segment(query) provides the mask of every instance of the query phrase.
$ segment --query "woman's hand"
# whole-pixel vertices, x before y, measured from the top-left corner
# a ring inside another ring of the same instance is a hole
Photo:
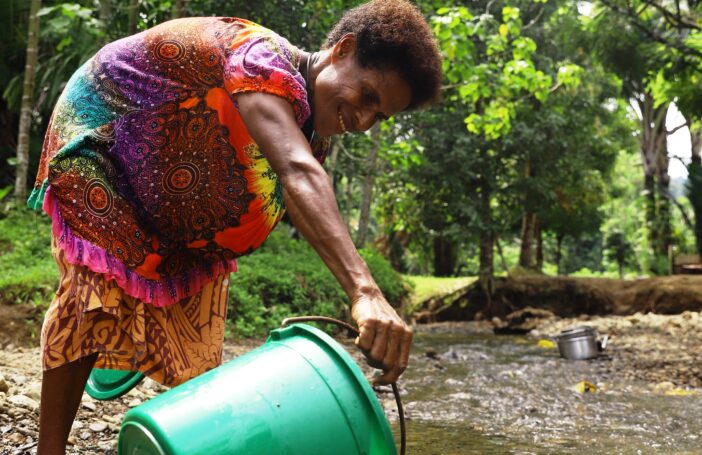
[[[405,370],[408,364],[410,347],[413,336],[411,328],[407,325],[379,292],[377,296],[362,295],[352,300],[352,316],[358,326],[360,333],[355,342],[367,358],[370,366],[384,370],[383,374],[374,381],[379,384],[389,384],[395,382]]]

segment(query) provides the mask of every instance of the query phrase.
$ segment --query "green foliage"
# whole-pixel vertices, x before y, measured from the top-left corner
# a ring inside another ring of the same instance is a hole
[[[27,209],[13,209],[6,213],[0,220],[0,295],[4,303],[31,302],[40,305],[48,305],[50,298],[57,288],[58,278],[56,266],[51,254],[50,233],[51,229],[48,217],[35,212],[31,212]]]
[[[522,33],[523,25],[519,7],[503,6],[500,19],[489,12],[475,16],[467,7],[440,8],[433,20],[434,31],[446,57],[443,68],[447,81],[457,87],[457,94],[453,94],[450,99],[469,105],[472,112],[465,118],[466,127],[471,133],[483,135],[488,139],[496,139],[509,132],[519,104],[532,96],[540,102],[546,101],[554,79],[535,65],[534,55],[537,50],[536,41]],[[577,65],[566,63],[556,71],[558,84],[574,87],[578,84],[581,70]]]
[[[624,267],[629,263],[633,252],[633,247],[622,232],[614,231],[605,238],[605,246],[607,257],[611,260],[615,261],[618,264],[620,272],[620,276],[623,276]]]
[[[274,231],[261,249],[238,260],[238,271],[232,275],[230,287],[230,300],[232,304],[229,317],[234,323],[236,336],[245,337],[264,334],[269,330],[278,326],[284,318],[293,316],[318,315],[347,319],[349,300],[335,279],[312,248],[305,241],[292,239],[282,224]],[[378,252],[363,249],[362,254],[380,288],[390,303],[398,307],[410,292],[400,276]]]

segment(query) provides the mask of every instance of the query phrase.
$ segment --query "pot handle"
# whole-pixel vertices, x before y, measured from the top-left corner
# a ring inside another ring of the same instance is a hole
[[[604,335],[601,341],[598,342],[598,348],[600,352],[604,351],[608,345],[609,335]]]
[[[337,320],[332,318],[320,316],[304,316],[302,317],[296,317],[288,318],[282,321],[281,327],[285,327],[291,324],[301,322],[313,322],[332,323],[346,330],[351,338],[359,335],[358,329],[345,322]],[[404,411],[400,396],[399,389],[396,382],[391,384],[397,406],[401,433],[400,438],[400,454],[405,455],[406,451],[406,432]]]

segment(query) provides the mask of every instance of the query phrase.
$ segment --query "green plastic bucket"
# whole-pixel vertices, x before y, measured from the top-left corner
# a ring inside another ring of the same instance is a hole
[[[122,396],[138,384],[144,377],[143,373],[136,371],[128,371],[93,368],[87,381],[85,390],[91,397],[100,400],[111,400]]]
[[[359,368],[344,348],[323,332],[308,325],[296,324],[289,327],[275,330],[261,347],[166,392],[127,412],[124,418],[118,441],[118,454],[123,455],[264,455],[269,454],[284,455],[397,455],[390,427],[372,389]]]

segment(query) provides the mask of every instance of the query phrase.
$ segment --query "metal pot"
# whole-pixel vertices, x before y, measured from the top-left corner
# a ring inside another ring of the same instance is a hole
[[[575,360],[584,360],[596,357],[606,348],[608,340],[608,335],[605,335],[600,342],[597,338],[597,333],[595,329],[589,326],[580,326],[578,327],[570,328],[562,331],[555,339],[559,349],[560,355],[565,358]]]

